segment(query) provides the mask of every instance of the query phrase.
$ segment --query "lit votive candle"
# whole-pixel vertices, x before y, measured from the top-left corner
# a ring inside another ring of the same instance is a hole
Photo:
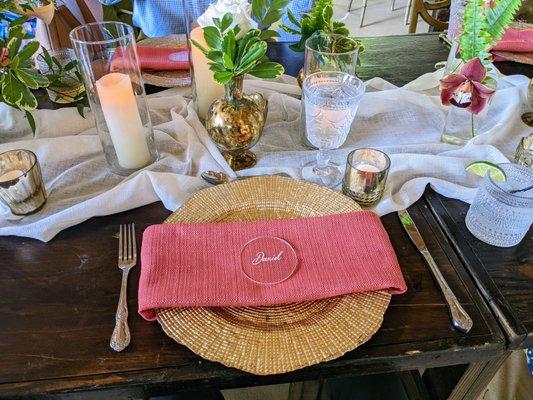
[[[6,182],[19,178],[24,174],[23,171],[16,169],[14,170],[12,170],[5,173],[0,176],[0,182]]]
[[[138,169],[143,167],[149,163],[151,158],[143,126],[137,105],[130,77],[126,74],[116,72],[105,75],[95,82],[103,113],[117,157],[118,162],[121,167],[125,169]]]
[[[193,67],[193,71],[195,87],[196,100],[196,104],[199,117],[204,120],[206,119],[207,113],[211,105],[215,100],[224,95],[224,86],[217,84],[214,80],[213,73],[209,68],[208,62],[210,62],[200,50],[191,44],[191,59]],[[204,47],[208,47],[205,41],[202,27],[196,27],[191,32],[191,39],[196,41]]]
[[[384,192],[386,180],[390,164],[390,159],[386,154],[378,150],[362,148],[352,151],[348,156],[344,180],[343,181],[343,193],[353,199],[362,206],[369,207],[375,205],[381,198]]]
[[[36,155],[32,152],[27,150],[12,150],[0,154],[0,202],[8,206],[13,214],[18,215],[27,215],[35,212],[42,208],[46,201],[46,191],[45,191],[40,168]]]

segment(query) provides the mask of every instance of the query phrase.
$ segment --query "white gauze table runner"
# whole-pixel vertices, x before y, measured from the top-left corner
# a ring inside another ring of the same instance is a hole
[[[108,170],[90,112],[84,120],[74,109],[38,110],[35,114],[38,130],[34,139],[21,113],[0,104],[0,152],[20,148],[34,151],[40,161],[49,201],[39,213],[25,217],[14,216],[0,203],[0,235],[16,235],[48,241],[62,230],[92,217],[113,214],[161,200],[167,209],[175,210],[192,194],[209,185],[199,177],[203,170],[220,170],[235,176],[209,137],[193,109],[187,89],[172,89],[148,97],[159,157],[156,163],[126,178],[115,175]],[[344,167],[347,153],[357,147],[376,147],[388,153],[392,161],[384,199],[375,208],[376,213],[383,215],[409,206],[420,198],[428,183],[439,194],[471,203],[480,179],[463,171],[466,165],[475,160],[485,160],[500,163],[512,158],[519,139],[531,130],[520,121],[520,114],[527,109],[527,78],[523,76],[499,77],[497,91],[491,106],[491,114],[487,122],[490,130],[472,140],[464,148],[440,143],[440,136],[447,110],[440,105],[437,87],[442,71],[422,76],[401,89],[377,77],[367,82],[367,89],[346,142],[340,149],[332,151],[332,160]],[[302,145],[299,132],[300,101],[296,98],[301,92],[293,78],[285,76],[277,81],[245,80],[245,92],[259,91],[269,99],[269,113],[266,127],[260,141],[253,149],[260,159],[254,168],[243,171],[239,175],[270,174],[284,172],[301,179],[300,168],[316,156]]]

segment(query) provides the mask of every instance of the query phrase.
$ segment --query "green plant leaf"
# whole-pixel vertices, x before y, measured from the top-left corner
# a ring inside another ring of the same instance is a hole
[[[24,86],[24,90],[22,90],[22,97],[20,101],[19,101],[17,105],[22,109],[26,111],[30,111],[36,109],[38,105],[37,99],[35,97],[31,91],[25,87]]]
[[[28,122],[32,130],[33,134],[35,134],[36,130],[36,124],[33,115],[27,110],[25,110],[25,115]]]
[[[276,78],[282,75],[284,71],[284,69],[282,65],[278,63],[274,62],[262,62],[255,65],[252,69],[248,71],[248,73],[259,78],[266,79],[272,78]]]
[[[33,56],[36,53],[40,46],[40,43],[36,41],[33,41],[28,43],[19,51],[17,55],[21,62],[26,60]]]
[[[289,9],[287,9],[287,17],[291,23],[297,27],[300,27],[300,21],[294,16],[293,12]]]
[[[22,98],[22,94],[21,91],[25,88],[18,80],[11,71],[9,71],[4,77],[2,81],[1,91],[4,99],[8,104],[13,105],[18,105]]]
[[[8,48],[9,58],[13,59],[18,52],[21,44],[22,42],[22,37],[20,36],[16,36],[18,37],[13,37],[8,40],[7,47]]]
[[[205,55],[210,51],[195,40],[194,39],[190,39],[194,46],[197,48]]]
[[[221,29],[221,22],[220,18],[215,17],[213,18],[212,19],[214,26],[215,26],[220,29],[219,30],[223,31],[223,29]]]
[[[220,50],[221,48],[222,42],[222,38],[220,32],[216,27],[212,26],[208,26],[204,28],[204,38],[208,46],[213,50]]]
[[[216,82],[219,84],[224,85],[228,83],[231,79],[233,77],[233,73],[229,71],[226,71],[222,72],[215,72],[214,75],[215,82]]]
[[[463,14],[463,31],[460,38],[461,52],[461,57],[464,61],[468,61],[474,58],[478,57],[482,60],[486,60],[488,57],[488,49],[490,48],[492,40],[490,35],[487,31],[487,21],[484,14],[483,3],[484,0],[468,0],[468,1]]]
[[[233,61],[228,53],[224,53],[223,57],[223,61],[224,65],[227,69],[233,69]]]
[[[76,108],[78,112],[78,113],[81,117],[85,118],[84,112],[85,110],[85,105],[83,103],[79,102],[77,103],[76,104]]]
[[[327,22],[331,20],[333,16],[333,7],[330,5],[328,5],[324,7],[322,11],[322,17],[325,22]]]
[[[234,31],[230,29],[224,36],[222,46],[223,52],[227,55],[229,60],[231,60],[231,65],[233,65],[233,61],[234,61],[237,50],[237,45]],[[228,68],[232,68],[234,67],[230,67]]]
[[[222,51],[218,50],[212,50],[207,53],[206,57],[210,60],[216,63],[223,64],[224,62],[223,57],[224,59],[224,54]]]
[[[52,70],[53,68],[53,63],[52,58],[50,54],[47,49],[43,47],[42,50],[43,51],[42,56],[44,58],[46,65],[47,63],[48,68]]]
[[[273,30],[265,30],[263,31],[262,31],[259,37],[261,40],[265,40],[267,41],[273,38],[279,37],[279,33],[277,31]]]
[[[220,30],[223,32],[227,30],[231,25],[233,22],[233,15],[230,13],[226,13],[223,17],[221,23]]]
[[[238,65],[235,71],[236,75],[241,75],[245,73],[250,69],[266,54],[267,46],[266,42],[260,41],[252,44],[247,52],[243,56],[239,61]]]
[[[20,68],[14,71],[18,79],[30,89],[37,89],[41,87],[47,87],[50,82],[46,77],[31,69],[25,68]]]
[[[492,45],[503,36],[505,30],[514,18],[516,13],[520,7],[522,0],[497,0],[493,8],[488,8],[485,12],[487,23],[487,31],[492,38]]]

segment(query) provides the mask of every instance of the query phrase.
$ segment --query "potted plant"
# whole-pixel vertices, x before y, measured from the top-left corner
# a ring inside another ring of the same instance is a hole
[[[65,77],[75,77],[75,85],[81,85],[82,81],[78,71],[76,60],[63,66],[57,58],[53,57],[42,47],[38,41],[32,40],[23,28],[23,24],[30,18],[43,16],[47,22],[50,18],[49,8],[37,12],[31,7],[31,3],[27,2],[20,3],[15,0],[5,0],[0,5],[0,11],[10,11],[21,15],[21,17],[11,22],[6,39],[0,39],[0,102],[24,112],[31,128],[35,132],[35,122],[31,112],[38,107],[38,98],[48,98],[48,93],[39,89],[50,88],[63,88],[71,84]],[[40,49],[45,62],[49,66],[46,76],[40,73],[35,66],[34,57]],[[82,116],[86,97],[85,90],[80,90],[71,99]],[[52,3],[48,1],[41,7],[49,7]]]
[[[277,32],[268,28],[279,20],[288,1],[284,0],[253,0],[251,13],[258,25],[244,33],[240,25],[234,24],[234,15],[227,13],[220,18],[213,18],[213,26],[204,27],[203,34],[207,48],[192,39],[193,45],[199,49],[209,60],[208,64],[216,82],[225,86],[225,96],[216,100],[208,110],[206,121],[207,131],[232,168],[236,170],[251,167],[256,163],[256,156],[248,150],[256,144],[262,132],[267,117],[267,101],[259,94],[247,95],[243,94],[243,78],[247,74],[260,78],[278,78],[285,71],[281,64],[269,61],[266,55],[268,41],[278,36]]]
[[[313,41],[313,50],[319,53],[342,54],[346,54],[357,51],[357,53],[364,51],[364,46],[362,42],[350,37],[350,32],[342,21],[337,21],[333,19],[333,0],[317,0],[309,13],[304,13],[299,21],[289,9],[287,15],[290,25],[284,24],[280,27],[288,33],[300,36],[299,42],[290,46],[291,49],[297,52],[304,52],[306,47],[306,43],[310,38],[319,36],[319,39]],[[348,66],[338,65],[333,67],[329,64],[337,62],[337,57],[324,57],[320,56],[324,69],[338,69],[348,72],[356,72],[354,71],[348,71]],[[302,69],[298,76],[298,81],[301,87],[306,70]],[[351,57],[344,57],[349,63]],[[359,57],[355,61],[358,65],[360,62]]]

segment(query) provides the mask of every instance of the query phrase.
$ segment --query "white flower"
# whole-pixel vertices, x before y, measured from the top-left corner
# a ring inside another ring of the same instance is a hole
[[[230,28],[232,28],[238,25],[241,29],[236,38],[239,39],[251,29],[257,29],[257,23],[251,18],[251,4],[246,0],[219,0],[215,3],[210,5],[202,15],[198,19],[198,24],[203,28],[207,26],[213,26],[213,18],[217,18],[222,19],[225,14],[230,13],[233,15],[233,22]]]

